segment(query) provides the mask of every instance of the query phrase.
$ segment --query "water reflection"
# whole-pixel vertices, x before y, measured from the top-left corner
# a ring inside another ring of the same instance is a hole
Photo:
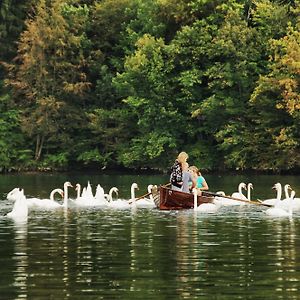
[[[265,215],[263,207],[222,207],[216,214],[208,215],[198,214],[191,211],[164,212],[151,209],[116,210],[110,209],[70,207],[64,210],[48,211],[30,211],[27,224],[20,224],[0,216],[0,262],[2,266],[0,280],[0,298],[9,299],[182,299],[299,299],[300,259],[297,251],[300,247],[299,231],[300,227],[299,211],[289,219],[271,218]],[[0,201],[0,211],[3,217],[11,209],[12,203]]]
[[[15,261],[14,282],[13,286],[16,288],[16,292],[17,294],[16,299],[28,299],[28,289],[27,285],[28,277],[28,257],[27,248],[28,250],[27,242],[28,244],[27,237],[28,231],[27,222],[21,222],[15,221],[13,226],[15,233],[15,247],[14,254],[11,258]]]

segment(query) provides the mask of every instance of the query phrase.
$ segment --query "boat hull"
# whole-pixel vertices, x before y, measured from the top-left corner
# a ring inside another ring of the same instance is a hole
[[[161,186],[159,189],[159,196],[156,202],[157,205],[160,210],[172,210],[189,209],[194,207],[194,195],[190,193],[186,193],[179,191],[172,190],[172,189]],[[205,196],[198,196],[197,202],[197,206],[204,203],[210,203],[213,201],[213,197]]]

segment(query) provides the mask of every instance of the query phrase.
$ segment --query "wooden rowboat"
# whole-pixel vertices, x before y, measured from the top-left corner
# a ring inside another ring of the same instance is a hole
[[[157,206],[160,210],[172,210],[189,209],[194,207],[194,195],[191,193],[187,193],[179,191],[175,191],[169,188],[162,186],[160,186],[159,190],[157,193],[153,193],[154,200]],[[213,198],[214,197],[208,196],[198,196],[197,203],[198,201],[197,206],[198,206],[203,203],[208,203],[212,202]]]

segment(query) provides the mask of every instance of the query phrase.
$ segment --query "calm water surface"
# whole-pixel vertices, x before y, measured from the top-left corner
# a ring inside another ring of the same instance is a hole
[[[27,223],[19,223],[4,216],[12,210],[13,203],[6,199],[6,194],[15,187],[23,187],[26,195],[44,198],[49,196],[50,190],[62,186],[65,181],[78,182],[85,186],[89,179],[94,189],[99,182],[107,192],[112,186],[117,186],[120,191],[119,198],[130,199],[130,186],[132,182],[137,182],[140,188],[136,196],[145,194],[147,185],[151,183],[158,184],[168,182],[167,176],[54,174],[0,175],[0,299],[300,299],[300,212],[295,212],[292,218],[272,218],[265,215],[265,208],[260,206],[222,207],[217,213],[209,215],[197,214],[192,210],[163,212],[155,209],[122,210],[72,207],[50,211],[30,210]],[[291,176],[205,176],[212,191],[224,190],[228,195],[235,191],[239,182],[252,182],[254,186],[253,199],[264,199],[274,197],[273,184],[279,181],[283,184],[290,183],[299,197],[300,193],[299,177]],[[70,189],[69,193],[71,198],[77,197],[75,191]]]

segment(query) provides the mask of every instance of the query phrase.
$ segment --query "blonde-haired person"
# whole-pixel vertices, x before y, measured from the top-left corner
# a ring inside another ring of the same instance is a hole
[[[183,175],[182,168],[183,164],[185,164],[188,158],[188,154],[185,152],[180,152],[172,167],[171,168],[171,172],[170,179],[171,187],[174,191],[175,190],[181,191],[183,182]]]
[[[195,183],[196,181],[196,187],[198,191],[198,192],[201,196],[201,191],[204,190],[208,190],[209,188],[207,183],[205,179],[202,175],[199,169],[195,166],[193,166],[189,167],[189,169],[192,174],[192,178],[193,176]]]

